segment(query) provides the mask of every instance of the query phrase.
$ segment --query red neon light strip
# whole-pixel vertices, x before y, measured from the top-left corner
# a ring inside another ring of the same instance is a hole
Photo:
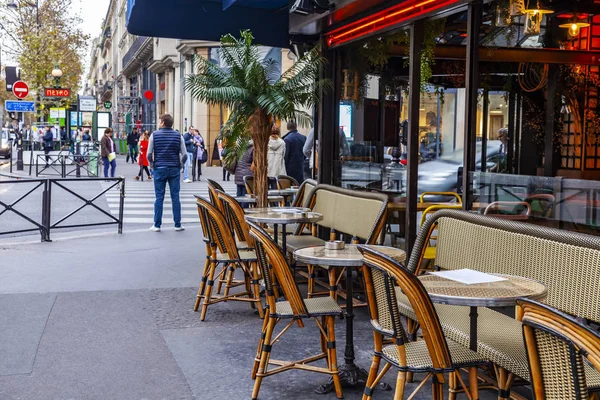
[[[405,2],[364,18],[348,25],[334,30],[328,34],[328,46],[335,46],[371,33],[384,29],[388,27],[417,17],[424,14],[447,6],[459,2],[459,0],[448,0],[444,1],[436,0],[414,0],[409,2]]]

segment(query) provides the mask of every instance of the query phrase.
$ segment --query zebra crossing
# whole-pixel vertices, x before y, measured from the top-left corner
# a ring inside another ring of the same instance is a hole
[[[123,220],[124,224],[145,224],[152,225],[154,221],[154,204],[155,198],[153,182],[140,182],[127,180],[125,187],[125,195]],[[209,198],[208,188],[206,181],[201,181],[188,184],[181,183],[180,194],[182,223],[187,225],[199,223],[197,208],[194,195]],[[112,215],[118,217],[119,213],[120,195],[118,190],[111,190],[105,194],[109,209]],[[163,211],[163,224],[167,225],[171,223],[173,214],[170,192],[167,185]],[[232,182],[220,182],[227,193],[235,195],[236,191],[236,185]],[[106,188],[111,184],[107,184],[103,186]]]

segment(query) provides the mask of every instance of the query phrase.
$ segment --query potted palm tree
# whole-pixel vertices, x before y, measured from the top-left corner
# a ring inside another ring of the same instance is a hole
[[[190,91],[193,98],[211,105],[224,105],[231,110],[230,116],[220,132],[226,142],[227,156],[239,159],[246,150],[251,138],[254,146],[254,172],[255,190],[258,207],[266,207],[268,194],[267,163],[268,143],[273,123],[280,120],[294,120],[301,126],[310,126],[313,118],[304,110],[310,110],[319,100],[318,92],[323,88],[330,89],[332,83],[327,80],[319,80],[319,73],[325,61],[316,47],[297,60],[291,68],[280,74],[281,68],[275,60],[262,58],[258,46],[253,43],[254,38],[250,31],[241,31],[240,39],[229,34],[222,37],[220,42],[221,58],[225,66],[219,66],[200,55],[195,57],[196,73],[186,77],[185,88]]]

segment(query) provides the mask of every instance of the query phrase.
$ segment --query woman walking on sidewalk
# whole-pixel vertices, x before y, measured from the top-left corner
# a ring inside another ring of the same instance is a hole
[[[193,140],[193,142],[196,147],[196,152],[194,160],[196,164],[193,173],[193,180],[201,181],[200,177],[202,174],[202,164],[206,162],[207,158],[207,154],[203,138],[197,129],[193,132],[195,133]],[[197,178],[194,176],[197,175]]]
[[[113,130],[110,128],[106,128],[103,136],[101,140],[101,155],[104,167],[104,177],[108,179],[108,170],[110,164],[111,170],[111,177],[115,177],[116,161],[115,145],[112,138]]]
[[[153,179],[148,168],[149,164],[147,157],[147,154],[149,142],[149,135],[148,131],[145,131],[140,139],[139,144],[139,154],[138,163],[140,167],[138,175],[133,179],[138,180],[143,179],[143,173],[145,169],[149,181]]]

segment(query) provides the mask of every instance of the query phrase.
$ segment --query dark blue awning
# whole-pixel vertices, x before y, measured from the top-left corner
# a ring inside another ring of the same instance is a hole
[[[231,33],[236,35],[242,30],[249,29],[256,39],[256,44],[275,47],[289,47],[289,23],[288,4],[287,0],[171,0],[167,3],[163,0],[128,0],[127,19],[127,28],[130,33],[142,36],[172,38],[190,40],[197,40],[218,41],[224,34]]]

